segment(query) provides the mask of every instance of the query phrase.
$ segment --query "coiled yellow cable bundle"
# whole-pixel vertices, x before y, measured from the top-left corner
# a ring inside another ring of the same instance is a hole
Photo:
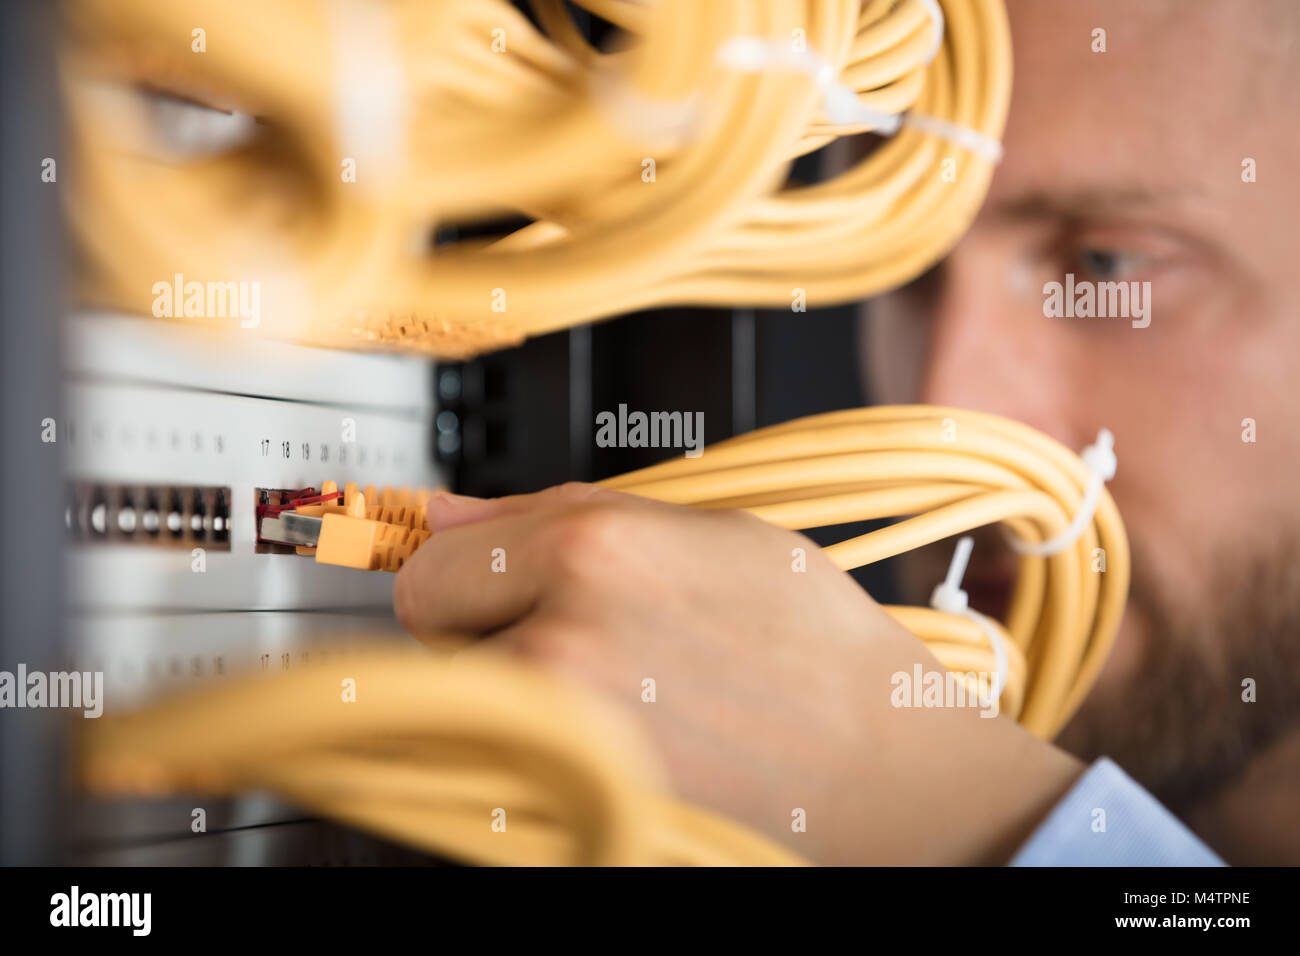
[[[996,416],[958,409],[926,406],[886,406],[829,413],[766,428],[711,446],[699,458],[674,460],[603,482],[609,488],[665,501],[707,507],[744,509],[783,527],[805,529],[865,520],[910,516],[883,529],[829,546],[825,552],[843,569],[859,567],[989,524],[1003,523],[1021,540],[1040,543],[1064,534],[1083,505],[1086,489],[1096,478],[1074,453],[1028,426]],[[1117,633],[1129,586],[1128,541],[1112,497],[1101,488],[1095,511],[1077,538],[1050,556],[1022,554],[1006,623],[1010,670],[1003,707],[1039,737],[1050,739],[1063,727],[1095,680]],[[996,672],[989,640],[974,621],[924,608],[889,608],[905,627],[922,637],[941,661],[952,670]]]
[[[906,281],[940,258],[966,229],[986,192],[994,160],[976,145],[997,145],[1011,88],[1009,34],[1001,0],[943,0],[942,45],[932,0],[657,0],[587,0],[582,5],[622,30],[612,51],[596,51],[580,37],[561,0],[533,0],[541,31],[503,0],[402,2],[79,0],[66,5],[64,71],[76,168],[68,206],[86,263],[83,293],[93,303],[140,313],[154,312],[158,282],[259,283],[262,334],[342,347],[393,346],[458,357],[599,317],[674,303],[788,306],[799,289],[814,307],[867,296]],[[863,115],[906,120],[881,147],[839,176],[804,188],[784,185],[791,159],[870,125]],[[241,141],[205,149],[171,143],[159,115],[157,92],[254,117]],[[533,220],[504,237],[429,248],[433,229],[506,216]],[[172,318],[221,323],[231,318],[175,306]]]
[[[82,778],[93,791],[123,793],[269,788],[307,808],[436,853],[488,863],[783,864],[796,859],[766,839],[705,811],[667,800],[651,751],[622,719],[583,694],[479,650],[451,658],[390,652],[203,693],[123,717],[105,717],[83,732]],[[669,462],[605,482],[610,487],[656,499],[705,507],[744,508],[780,526],[806,528],[874,518],[910,516],[879,531],[831,546],[826,551],[841,568],[855,567],[998,521],[1029,543],[1055,538],[1068,529],[1097,478],[1071,451],[1028,427],[992,415],[921,406],[852,410],[794,421],[712,446],[699,458]],[[998,631],[1013,652],[1002,706],[1038,735],[1050,738],[1068,718],[1095,678],[1118,630],[1128,586],[1128,543],[1112,498],[1102,489],[1081,534],[1050,557],[1023,556],[1009,619]],[[950,669],[991,672],[997,668],[987,634],[968,618],[921,608],[889,608]],[[341,702],[340,682],[351,678],[356,703]],[[1105,573],[1092,571],[1096,548],[1105,549]],[[496,811],[505,811],[505,832],[493,829]]]

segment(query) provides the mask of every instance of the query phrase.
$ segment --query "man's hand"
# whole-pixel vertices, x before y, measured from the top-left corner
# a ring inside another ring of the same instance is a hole
[[[772,527],[744,513],[666,505],[587,485],[569,484],[532,495],[490,500],[441,495],[429,503],[430,538],[396,577],[395,604],[402,626],[418,636],[465,634],[485,637],[540,666],[593,688],[637,716],[661,753],[679,795],[749,824],[815,861],[839,863],[1002,863],[1081,772],[1076,761],[1034,738],[1008,718],[981,719],[972,708],[896,709],[890,704],[894,672],[942,668],[935,658],[802,535]],[[806,815],[806,833],[791,830],[796,808]]]

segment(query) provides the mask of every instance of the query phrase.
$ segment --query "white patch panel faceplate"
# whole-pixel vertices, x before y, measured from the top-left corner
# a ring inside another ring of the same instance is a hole
[[[356,355],[292,346],[153,321],[104,316],[73,321],[63,440],[67,475],[81,488],[197,486],[229,488],[228,549],[193,540],[192,547],[152,547],[138,528],[129,536],[119,533],[114,521],[101,541],[83,534],[69,551],[74,607],[80,610],[258,610],[380,608],[390,605],[391,577],[317,565],[308,557],[255,553],[257,488],[319,487],[323,480],[397,486],[435,486],[440,480],[432,466],[429,439],[432,414],[431,368],[426,362],[392,356]]]
[[[126,711],[156,696],[243,674],[276,673],[324,654],[338,655],[377,640],[411,640],[400,634],[391,610],[392,575],[318,565],[308,556],[256,552],[256,489],[319,487],[325,479],[381,486],[437,486],[443,482],[431,462],[432,368],[427,361],[392,355],[335,352],[264,340],[253,330],[216,331],[162,321],[109,315],[82,315],[68,319],[64,409],[58,435],[69,491],[67,563],[74,667],[104,672],[105,713]],[[166,844],[168,860],[202,862],[184,850],[190,835],[188,814],[170,813],[164,801],[93,801],[83,812],[82,845],[121,848],[95,852],[95,860],[114,863]],[[205,539],[170,539],[143,503],[153,495],[163,499],[170,488],[229,505],[225,526],[206,515]],[[223,803],[213,826],[240,827],[293,819],[301,813],[256,795]],[[92,522],[88,504],[95,499],[135,513],[118,520],[108,507]],[[310,853],[294,853],[294,861],[315,861]]]

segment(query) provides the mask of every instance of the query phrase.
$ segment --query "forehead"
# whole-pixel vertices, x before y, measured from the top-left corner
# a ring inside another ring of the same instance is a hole
[[[1010,0],[1008,6],[1015,55],[1013,97],[1005,137],[1006,155],[994,185],[993,200],[1008,193],[1114,185],[1117,178],[1131,188],[1184,188],[1198,191],[1218,181],[1236,182],[1241,160],[1262,137],[1276,141],[1294,131],[1294,105],[1287,65],[1295,50],[1289,48],[1295,11],[1279,13],[1271,0],[1216,3],[1203,0]],[[1093,52],[1095,30],[1105,30],[1105,52]]]

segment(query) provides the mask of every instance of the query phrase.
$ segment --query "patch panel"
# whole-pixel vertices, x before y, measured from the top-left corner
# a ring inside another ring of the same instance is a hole
[[[108,711],[130,710],[158,697],[245,674],[276,673],[379,641],[407,641],[392,615],[392,579],[294,557],[295,548],[258,543],[258,505],[275,504],[325,479],[419,489],[446,482],[431,461],[432,371],[426,362],[398,356],[346,354],[262,340],[253,329],[239,336],[118,315],[90,314],[68,319],[67,375],[57,443],[66,477],[62,522],[70,611],[69,669],[101,671]],[[99,863],[136,861],[201,862],[204,850],[227,847],[211,859],[239,863],[320,862],[329,849],[308,839],[279,841],[274,832],[302,814],[257,794],[221,802],[86,801],[75,841],[78,855]],[[207,842],[190,840],[190,807],[211,809]],[[257,840],[237,828],[256,827]]]
[[[149,485],[72,482],[68,487],[64,516],[65,529],[73,542],[97,542],[189,548],[198,547],[220,551],[230,551],[231,531],[231,489],[227,486]]]

